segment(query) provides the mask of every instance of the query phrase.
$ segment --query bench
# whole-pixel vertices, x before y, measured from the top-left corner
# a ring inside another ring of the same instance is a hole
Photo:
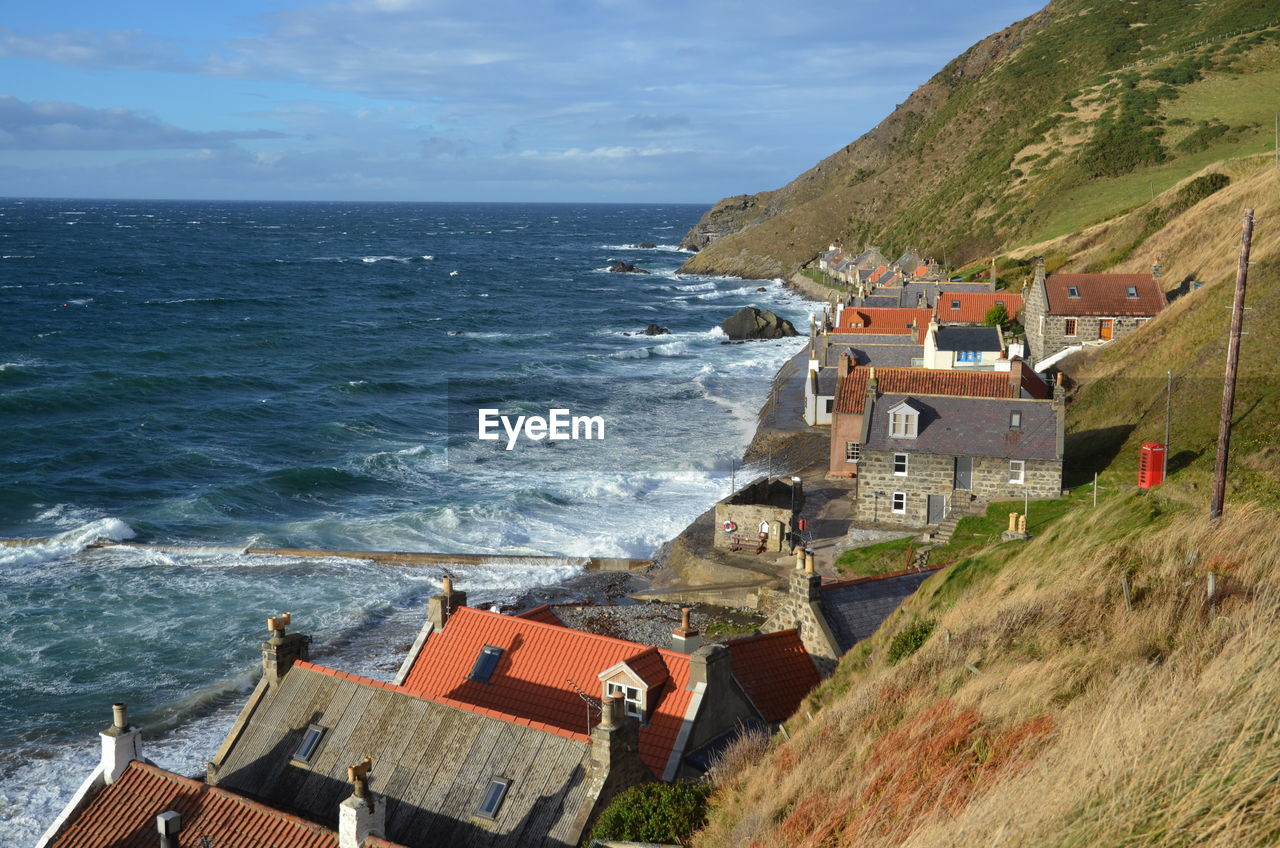
[[[731,536],[730,541],[730,550],[735,552],[746,549],[751,549],[755,554],[759,554],[765,551],[767,544],[767,539],[762,539],[758,537],[742,536]]]

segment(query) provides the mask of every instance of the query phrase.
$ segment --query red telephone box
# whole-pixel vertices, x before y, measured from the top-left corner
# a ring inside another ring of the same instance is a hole
[[[1138,486],[1148,489],[1163,482],[1165,473],[1166,446],[1156,442],[1147,442],[1142,444],[1139,461],[1138,480]]]

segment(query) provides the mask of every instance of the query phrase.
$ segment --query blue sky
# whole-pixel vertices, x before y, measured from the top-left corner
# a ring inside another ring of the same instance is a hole
[[[947,61],[981,38],[1037,10],[1042,0],[822,0],[701,0],[683,3],[664,0],[332,0],[328,2],[64,2],[9,3],[0,25],[0,196],[252,199],[695,202],[778,187],[873,126]]]

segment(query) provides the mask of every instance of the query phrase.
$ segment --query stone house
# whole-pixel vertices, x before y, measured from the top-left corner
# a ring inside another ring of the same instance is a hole
[[[978,398],[1022,398],[1043,399],[1049,397],[1049,388],[1021,359],[1007,362],[1009,371],[932,370],[917,368],[852,367],[840,383],[833,412],[828,474],[837,477],[857,477],[864,436],[864,413],[880,394],[910,394],[921,397],[937,395]]]
[[[1038,371],[1047,366],[1046,360],[1065,350],[1076,349],[1087,344],[1104,343],[1132,332],[1161,312],[1167,302],[1159,282],[1159,265],[1154,265],[1152,274],[1053,274],[1046,276],[1043,260],[1038,260],[1034,278],[1025,292],[1022,323],[1025,328],[1031,358]]]
[[[728,550],[748,546],[754,549],[756,540],[763,541],[765,551],[780,552],[789,551],[794,519],[804,507],[803,488],[799,478],[783,479],[758,478],[715,504],[715,528],[714,547]]]
[[[953,510],[968,509],[996,500],[1055,498],[1061,495],[1064,407],[1062,400],[954,397],[896,393],[880,394],[866,404],[857,473],[857,514],[860,520],[917,528],[942,522]]]
[[[990,370],[1005,361],[1005,347],[1000,329],[996,327],[939,325],[932,322],[928,327],[924,342],[924,367],[932,369],[955,369]]]
[[[840,658],[858,642],[872,635],[884,620],[929,577],[939,569],[914,570],[862,578],[831,580],[799,567],[791,572],[785,598],[761,629],[766,633],[794,631],[824,678],[833,672]]]

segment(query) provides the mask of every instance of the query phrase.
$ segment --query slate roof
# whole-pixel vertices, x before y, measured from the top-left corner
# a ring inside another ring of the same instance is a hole
[[[520,613],[514,617],[518,618],[537,621],[558,626],[565,626],[563,622],[547,604],[544,604]]]
[[[1057,417],[1051,401],[1024,399],[993,399],[916,395],[896,393],[883,395],[875,401],[865,449],[910,453],[915,452],[959,456],[976,456],[1026,460],[1062,460],[1057,451]],[[888,435],[889,409],[906,400],[921,411],[916,438],[892,438]],[[1022,411],[1021,426],[1015,430],[1010,428],[1010,412],[1014,410]]]
[[[988,311],[998,304],[1003,304],[1010,319],[1016,319],[1022,307],[1022,294],[1007,292],[987,292],[981,293],[959,292],[948,292],[939,296],[935,309],[937,319],[941,322],[982,324]]]
[[[999,329],[995,327],[949,326],[939,326],[934,333],[937,350],[950,352],[963,351],[995,352],[1004,349]]]
[[[1151,274],[1051,274],[1043,281],[1051,315],[1153,316],[1159,313],[1165,305],[1165,298],[1159,284]],[[1068,288],[1075,286],[1080,296],[1076,298],[1069,297]],[[1129,285],[1136,289],[1137,296],[1132,298],[1126,296]]]
[[[1015,396],[1009,372],[908,368],[876,368],[877,391],[882,394],[941,395],[998,398],[1009,398]],[[861,414],[864,410],[870,368],[859,367],[852,370],[843,381],[837,394],[833,412],[844,414]],[[1032,374],[1037,383],[1041,381]]]
[[[387,802],[386,837],[415,848],[465,844],[493,848],[567,845],[579,838],[579,821],[596,801],[589,785],[590,746],[585,735],[585,706],[582,731],[574,734],[479,708],[459,708],[409,694],[400,687],[299,661],[295,662],[279,683],[268,687],[259,702],[246,705],[250,718],[215,760],[217,785],[318,822],[335,821],[338,804],[351,794],[345,768],[367,756],[374,760],[369,787]],[[494,822],[481,827],[470,820],[492,776],[497,775],[513,781]],[[308,766],[295,764],[291,759],[309,724],[327,728]]]
[[[838,373],[836,367],[822,367],[817,373],[817,395],[828,397],[834,396],[836,392],[838,381]]]
[[[182,845],[197,845],[201,835],[208,837],[211,845],[226,848],[336,848],[338,841],[335,831],[193,779],[136,760],[128,765],[118,780],[102,789],[51,844],[51,848],[154,848],[159,844],[155,821],[157,814],[177,810],[182,816]],[[396,848],[395,844],[382,839],[371,839],[363,845]],[[337,820],[336,804],[330,818]]]
[[[780,722],[790,717],[810,690],[820,682],[820,677],[796,630],[791,629],[732,640],[725,643],[730,652],[731,671],[762,715],[768,722]]]
[[[690,667],[687,655],[537,621],[461,607],[452,614],[443,630],[430,635],[404,680],[403,687],[408,692],[447,703],[463,703],[578,734],[587,733],[587,712],[578,688],[599,699],[602,690],[598,674],[624,661],[639,673],[652,673],[656,684],[647,697],[648,715],[640,730],[640,756],[658,779],[663,776],[693,695],[688,689]],[[485,644],[503,648],[501,657],[487,684],[466,679]],[[591,715],[592,726],[599,721],[598,713]]]
[[[822,583],[821,594],[823,614],[842,652],[847,652],[858,642],[871,636],[884,620],[929,577],[939,569],[901,572],[892,574]]]

